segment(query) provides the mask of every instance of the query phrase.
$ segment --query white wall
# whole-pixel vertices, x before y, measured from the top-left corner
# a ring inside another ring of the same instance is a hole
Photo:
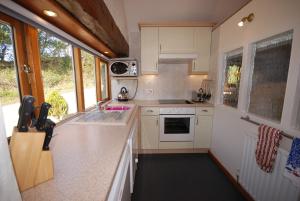
[[[119,28],[120,30],[127,42],[129,41],[127,25],[127,21],[126,17],[124,4],[123,0],[104,0],[104,1],[112,16],[116,24]]]
[[[0,200],[7,201],[21,201],[21,197],[19,192],[14,173],[9,152],[7,140],[6,138],[4,125],[3,121],[4,121],[3,117],[2,108],[0,104]]]
[[[299,89],[300,61],[300,11],[300,0],[253,0],[246,6],[219,27],[213,33],[213,42],[211,68],[210,76],[217,78],[215,90],[216,91],[215,102],[216,103],[214,121],[211,150],[213,154],[217,157],[231,174],[235,177],[236,173],[240,166],[242,154],[243,140],[244,134],[248,132],[257,134],[257,126],[252,125],[240,119],[241,116],[247,114],[247,105],[248,97],[251,54],[251,45],[255,42],[292,29],[294,29],[292,50],[286,92],[281,124],[265,120],[250,114],[250,117],[255,120],[283,130],[291,135],[300,136],[300,131],[293,129],[295,118],[300,98],[297,89]],[[222,80],[224,69],[223,63],[224,53],[242,47],[243,47],[243,61],[238,110],[221,104]],[[253,22],[247,24],[242,28],[238,28],[237,23],[245,16],[253,12],[255,16]],[[285,149],[289,148],[290,141],[285,139],[282,144]]]

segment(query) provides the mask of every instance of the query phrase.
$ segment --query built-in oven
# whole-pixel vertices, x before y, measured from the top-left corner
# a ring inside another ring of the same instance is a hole
[[[194,140],[194,136],[195,114],[195,108],[193,107],[184,107],[182,108],[160,108],[160,140],[161,142],[168,141],[192,141]]]

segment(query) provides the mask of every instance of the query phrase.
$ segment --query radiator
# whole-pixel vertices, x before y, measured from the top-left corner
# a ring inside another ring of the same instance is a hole
[[[257,140],[257,136],[246,134],[245,137],[243,154],[242,158],[242,162],[239,177],[239,182],[250,195],[257,201],[300,201],[300,189],[299,189],[291,183],[289,179],[285,178],[283,175],[284,168],[288,157],[288,152],[284,150],[279,148],[273,171],[271,173],[267,173],[261,170],[256,163],[255,156],[255,152]]]

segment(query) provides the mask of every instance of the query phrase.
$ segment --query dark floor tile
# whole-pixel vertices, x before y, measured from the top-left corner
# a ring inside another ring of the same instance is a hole
[[[228,180],[224,174],[217,167],[207,154],[159,154],[155,155],[139,155],[139,164],[135,179],[134,192],[132,196],[132,201],[240,201],[244,200],[242,196]]]

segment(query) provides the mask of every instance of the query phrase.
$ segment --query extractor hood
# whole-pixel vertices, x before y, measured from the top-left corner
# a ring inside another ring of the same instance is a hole
[[[159,54],[159,62],[172,62],[172,61],[176,62],[180,61],[178,62],[188,62],[197,58],[198,56],[197,54],[193,53],[178,53],[176,54]]]

